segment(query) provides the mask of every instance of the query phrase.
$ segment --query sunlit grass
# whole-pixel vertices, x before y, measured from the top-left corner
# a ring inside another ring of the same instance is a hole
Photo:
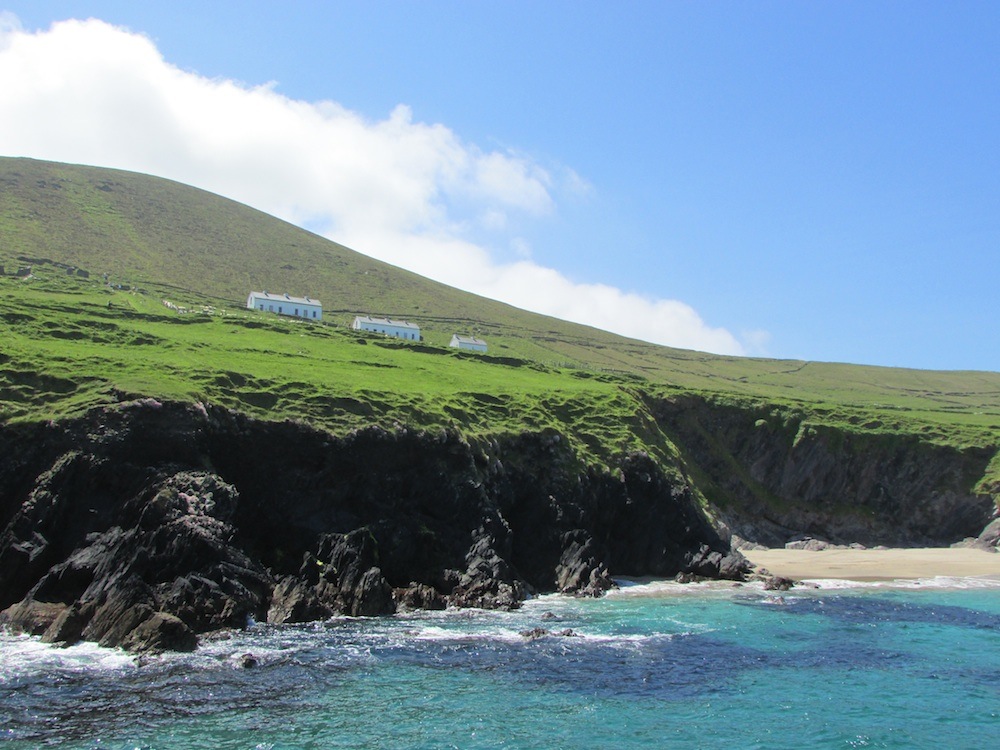
[[[583,377],[522,360],[492,358],[424,344],[416,345],[357,334],[342,326],[302,322],[236,308],[181,313],[166,308],[156,294],[109,290],[98,282],[63,278],[44,271],[30,282],[4,277],[0,285],[8,301],[2,316],[5,323],[4,356],[0,371],[0,402],[6,419],[31,420],[73,417],[96,405],[136,397],[212,402],[270,420],[300,419],[336,433],[371,424],[457,429],[472,437],[550,429],[564,433],[594,455],[643,447],[630,426],[641,406],[616,379]]]
[[[839,403],[830,399],[809,401],[801,391],[775,398],[773,387],[759,386],[754,397],[722,389],[689,388],[579,367],[557,367],[519,358],[472,354],[426,343],[414,344],[353,332],[345,326],[294,320],[232,306],[198,305],[196,296],[181,300],[182,313],[163,304],[170,289],[151,285],[143,292],[111,289],[96,279],[81,279],[42,267],[29,281],[6,276],[0,280],[4,300],[4,344],[0,364],[0,407],[6,420],[40,420],[73,417],[96,405],[141,397],[215,403],[268,420],[301,420],[337,434],[373,423],[389,427],[401,424],[424,429],[453,428],[474,439],[531,431],[555,431],[568,437],[583,459],[604,463],[614,454],[641,449],[666,457],[675,449],[649,411],[649,401],[692,391],[721,404],[737,404],[773,424],[786,423],[797,431],[820,425],[871,434],[908,435],[955,446],[997,445],[996,418],[970,409],[938,410],[934,401],[907,396],[920,409],[888,404],[862,407],[856,394]]]

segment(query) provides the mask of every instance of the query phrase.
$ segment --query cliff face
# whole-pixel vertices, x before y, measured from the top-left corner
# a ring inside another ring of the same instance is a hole
[[[813,425],[770,407],[742,408],[685,395],[645,403],[681,455],[678,464],[665,467],[644,453],[624,454],[609,471],[586,468],[559,433],[523,433],[473,445],[455,433],[369,428],[338,438],[296,422],[262,422],[220,408],[144,401],[98,409],[73,422],[4,427],[0,438],[0,621],[57,643],[83,639],[140,650],[195,648],[198,633],[257,621],[302,622],[338,614],[379,615],[401,608],[516,607],[529,593],[555,591],[596,596],[613,586],[611,575],[671,577],[680,573],[741,580],[748,564],[699,508],[692,487],[704,494],[730,530],[751,541],[780,546],[799,534],[867,544],[946,544],[980,533],[995,511],[995,498],[972,489],[985,473],[991,450],[949,448],[915,437]]]
[[[802,417],[769,407],[739,408],[689,395],[650,403],[660,424],[682,450],[685,466],[736,535],[770,546],[782,545],[795,536],[807,535],[842,543],[858,542],[868,545],[946,545],[980,533],[996,512],[996,498],[974,489],[985,473],[995,450],[940,445],[915,435],[888,434],[872,429],[846,429],[807,423]]]
[[[298,622],[339,614],[370,615],[389,613],[401,605],[420,607],[469,606],[514,607],[531,591],[562,591],[594,595],[612,586],[611,574],[670,576],[680,572],[739,579],[746,573],[745,564],[700,512],[688,486],[641,453],[623,457],[611,473],[582,469],[564,440],[557,434],[525,434],[474,447],[455,434],[367,429],[339,439],[301,424],[259,422],[225,410],[148,401],[92,411],[86,418],[65,424],[6,427],[0,434],[0,608],[7,623],[55,641],[89,640],[136,649],[194,648],[197,633],[259,621]]]

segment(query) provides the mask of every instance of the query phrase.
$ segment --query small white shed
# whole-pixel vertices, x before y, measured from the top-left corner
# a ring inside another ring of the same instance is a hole
[[[260,292],[253,291],[248,295],[246,308],[259,310],[311,320],[322,320],[322,302],[306,297],[294,297],[287,294],[275,294],[264,291]]]
[[[487,345],[485,341],[475,337],[469,336],[465,336],[454,334],[449,346],[461,349],[482,352],[487,352]]]
[[[409,322],[368,316],[356,316],[352,325],[352,329],[367,331],[407,340],[421,341],[420,329],[418,325]]]

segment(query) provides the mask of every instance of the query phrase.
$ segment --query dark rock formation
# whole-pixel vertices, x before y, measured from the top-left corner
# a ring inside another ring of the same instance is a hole
[[[996,497],[975,490],[995,452],[995,448],[961,448],[934,442],[916,434],[893,434],[862,423],[851,429],[811,423],[791,408],[762,404],[744,406],[689,395],[647,402],[661,425],[681,452],[684,464],[702,477],[702,489],[717,504],[720,516],[740,539],[779,548],[789,541],[809,536],[838,544],[909,546],[945,546],[967,537],[977,537],[996,511]]]
[[[317,535],[313,547],[302,553],[302,562],[296,572],[281,576],[273,590],[267,616],[268,621],[276,623],[299,622],[321,619],[342,613],[354,616],[373,616],[394,613],[393,592],[377,564],[378,554],[377,543],[369,528],[360,528],[347,533],[329,533]]]
[[[136,652],[188,651],[193,651],[197,645],[197,636],[180,618],[165,612],[156,612],[130,631],[119,643],[124,649]]]
[[[785,549],[793,550],[820,551],[832,548],[846,548],[846,545],[831,545],[829,542],[822,540],[809,537],[808,538],[792,540],[784,545]]]
[[[577,633],[571,629],[564,629],[560,631],[553,631],[540,627],[536,627],[531,629],[519,632],[521,636],[528,640],[537,640],[549,637],[578,637]]]
[[[792,588],[796,583],[791,579],[779,576],[769,576],[764,581],[763,588],[766,590],[771,590],[786,591]]]
[[[413,582],[407,587],[394,590],[393,594],[399,608],[414,610],[444,610],[447,606],[447,601],[443,595],[430,585]]]
[[[712,577],[744,578],[749,566],[702,513],[681,474],[641,453],[624,456],[611,473],[586,469],[559,435],[530,433],[476,446],[456,434],[369,428],[339,439],[297,423],[270,423],[202,405],[164,404],[148,399],[97,410],[74,422],[3,427],[0,434],[0,618],[10,626],[39,634],[47,641],[72,643],[80,638],[141,651],[193,649],[198,633],[243,626],[250,620],[285,623],[315,620],[341,613],[366,617],[394,612],[397,606],[439,608],[445,605],[514,608],[533,590],[597,595],[613,585],[611,574],[671,576],[684,571]]]
[[[231,522],[239,494],[215,475],[182,471],[148,485],[133,497],[124,498],[112,523],[77,525],[74,521],[76,492],[87,490],[89,484],[71,488],[63,483],[67,474],[77,476],[81,466],[101,467],[96,476],[113,469],[108,461],[92,461],[77,453],[56,462],[56,469],[45,474],[4,533],[0,560],[10,561],[10,572],[31,568],[31,559],[53,555],[49,550],[70,549],[70,554],[47,569],[6,616],[11,622],[43,636],[44,640],[73,642],[79,638],[141,650],[194,648],[195,632],[242,625],[270,597],[270,574],[230,543],[235,532]],[[33,546],[26,556],[15,535],[17,527],[32,528]],[[0,580],[18,590],[26,584],[3,571]],[[103,516],[96,507],[87,516]],[[52,492],[55,483],[62,489]]]
[[[996,518],[987,525],[975,541],[975,546],[983,549],[995,551],[1000,551],[1000,518]]]
[[[610,589],[616,587],[605,563],[599,559],[596,553],[596,545],[592,538],[580,530],[575,530],[563,535],[563,553],[558,564],[556,586],[559,591],[586,596],[599,596]]]
[[[680,450],[681,460],[667,464],[639,451],[620,456],[608,470],[587,467],[559,434],[543,430],[472,445],[457,433],[368,428],[337,438],[299,423],[260,422],[227,410],[197,405],[165,404],[149,399],[95,410],[78,421],[2,427],[0,438],[0,621],[55,642],[93,641],[140,651],[193,648],[198,634],[257,622],[295,623],[344,614],[372,617],[405,608],[479,607],[514,608],[530,593],[554,591],[595,597],[614,585],[612,576],[745,579],[749,566],[730,541],[778,544],[807,537],[837,543],[943,544],[979,535],[995,510],[993,498],[972,491],[991,457],[987,450],[950,448],[914,438],[816,428],[763,411],[716,404],[694,396],[649,402],[661,428]],[[711,522],[700,508],[687,476],[695,474],[727,525]],[[995,549],[1000,532],[992,525],[977,543]]]

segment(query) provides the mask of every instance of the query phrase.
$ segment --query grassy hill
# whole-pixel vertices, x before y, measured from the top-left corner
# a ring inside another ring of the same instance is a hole
[[[214,401],[270,418],[298,418],[339,430],[371,422],[458,427],[470,434],[552,427],[570,435],[596,455],[646,443],[643,434],[656,429],[643,408],[643,394],[688,391],[745,404],[785,405],[819,421],[860,429],[904,432],[959,445],[1000,445],[1000,373],[938,372],[779,360],[724,357],[658,346],[524,311],[451,288],[372,259],[238,203],[167,180],[121,171],[0,157],[0,247],[3,347],[0,357],[0,409],[5,420],[29,420],[73,415],[95,404],[133,396]],[[312,325],[243,309],[252,288],[321,298],[326,322]],[[418,321],[427,339],[417,346],[355,334],[346,328],[355,313],[387,315]],[[474,331],[490,342],[489,356],[461,354],[445,347],[452,333]],[[15,276],[21,267],[31,267],[31,277]]]

